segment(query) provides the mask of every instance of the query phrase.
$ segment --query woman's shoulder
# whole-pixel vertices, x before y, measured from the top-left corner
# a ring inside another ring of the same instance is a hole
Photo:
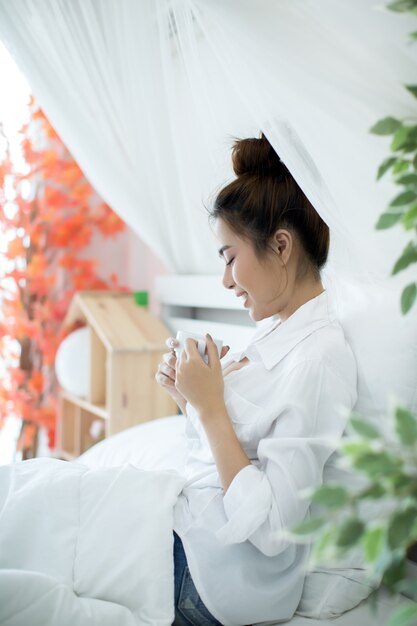
[[[294,356],[301,361],[315,361],[324,365],[341,376],[347,376],[351,374],[356,377],[356,360],[350,344],[347,340],[342,325],[335,319],[331,319],[328,324],[318,329],[306,337],[299,345],[297,350],[298,354]]]

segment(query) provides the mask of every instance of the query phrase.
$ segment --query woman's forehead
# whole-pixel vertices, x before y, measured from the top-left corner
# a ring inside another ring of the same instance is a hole
[[[214,231],[217,237],[224,245],[228,245],[230,246],[235,244],[239,238],[232,230],[225,221],[220,218],[217,218],[214,224]]]

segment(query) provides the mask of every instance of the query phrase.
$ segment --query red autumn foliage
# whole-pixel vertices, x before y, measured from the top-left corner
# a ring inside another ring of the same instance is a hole
[[[0,277],[0,359],[10,364],[0,384],[0,428],[10,413],[22,418],[22,427],[17,449],[23,452],[33,450],[39,426],[47,428],[50,448],[54,448],[57,410],[57,385],[54,373],[54,358],[60,342],[71,329],[62,332],[61,325],[71,299],[76,291],[98,289],[122,289],[115,274],[105,281],[98,274],[98,260],[79,255],[90,242],[94,233],[99,233],[104,237],[114,237],[125,229],[125,224],[95,192],[33,98],[29,101],[30,120],[21,130],[22,140],[21,145],[26,167],[24,173],[18,169],[12,158],[9,142],[0,124],[0,136],[6,143],[6,153],[0,164],[0,228],[7,241],[7,249],[3,251],[3,268]]]

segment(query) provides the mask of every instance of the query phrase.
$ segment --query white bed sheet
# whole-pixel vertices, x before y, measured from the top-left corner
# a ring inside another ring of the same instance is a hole
[[[115,435],[93,447],[72,463],[50,459],[37,459],[0,468],[0,626],[140,626],[168,626],[174,621],[172,535],[173,507],[183,484],[181,473],[185,458],[185,417],[178,415],[149,422]],[[356,607],[330,620],[338,626],[382,626],[397,605],[410,602],[405,597],[393,598],[383,591],[377,602],[377,612],[372,613],[369,602],[355,598]],[[290,622],[291,626],[322,626],[323,620],[295,615]],[[332,612],[337,611],[337,603],[333,602]],[[344,594],[342,584],[337,593]]]
[[[149,470],[175,470],[182,474],[186,456],[185,419],[184,415],[173,415],[143,423],[116,434],[98,443],[75,460],[91,468],[110,467],[119,465],[128,462],[142,469]]]
[[[173,507],[185,481],[177,472],[143,471],[128,463],[117,466],[92,469],[80,463],[70,463],[55,459],[40,458],[0,467],[0,625],[9,626],[171,626],[174,616],[173,535]]]

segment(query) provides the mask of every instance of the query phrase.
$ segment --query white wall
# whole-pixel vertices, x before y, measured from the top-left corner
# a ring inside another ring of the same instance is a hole
[[[154,290],[154,284],[156,276],[164,274],[172,274],[173,270],[167,267],[165,263],[141,240],[140,236],[130,228],[127,233],[127,253],[126,278],[127,285],[134,291],[145,290],[149,291],[149,307],[151,311],[157,315],[159,314],[159,306],[155,299]]]

